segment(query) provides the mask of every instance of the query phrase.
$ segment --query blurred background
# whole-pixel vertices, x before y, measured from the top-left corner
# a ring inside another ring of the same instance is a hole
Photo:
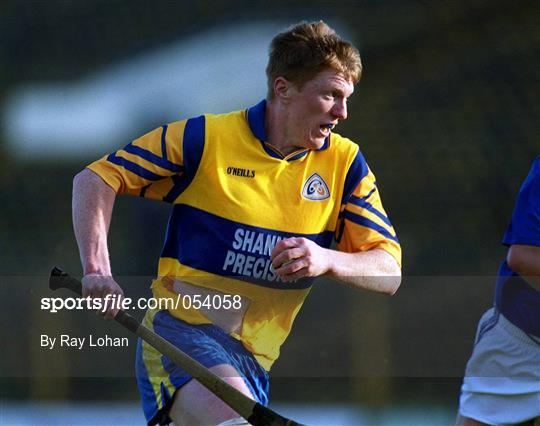
[[[392,298],[354,291],[321,279],[314,287],[272,372],[272,406],[308,424],[453,424],[462,372],[471,350],[478,318],[492,304],[494,276],[506,250],[499,244],[508,223],[517,191],[539,149],[540,28],[537,21],[539,2],[370,0],[360,1],[194,1],[92,0],[78,1],[3,1],[0,5],[0,185],[2,200],[0,220],[0,285],[2,352],[0,356],[0,424],[144,424],[132,369],[136,341],[118,327],[85,312],[41,312],[39,298],[52,295],[46,288],[49,269],[56,264],[80,278],[81,269],[71,224],[71,178],[88,163],[164,123],[209,112],[223,112],[250,107],[266,95],[264,70],[268,44],[275,33],[298,21],[324,19],[360,49],[365,73],[350,101],[349,118],[336,131],[356,140],[376,175],[384,204],[402,243],[404,277],[401,289]],[[124,196],[116,203],[110,235],[113,271],[131,297],[150,296],[148,288],[157,266],[169,205]],[[90,333],[130,337],[130,347],[119,350],[49,350],[40,347],[40,334],[86,335]]]

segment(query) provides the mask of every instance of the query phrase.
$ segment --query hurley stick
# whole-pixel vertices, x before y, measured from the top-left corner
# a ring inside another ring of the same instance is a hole
[[[182,368],[191,376],[196,379],[211,392],[219,398],[250,423],[255,426],[303,426],[293,421],[283,417],[272,410],[254,401],[224,381],[205,367],[166,340],[143,325],[135,318],[121,309],[114,319],[124,327],[137,335],[142,339]],[[71,290],[82,297],[82,283],[55,266],[51,272],[49,286],[52,291],[61,288],[66,288]]]

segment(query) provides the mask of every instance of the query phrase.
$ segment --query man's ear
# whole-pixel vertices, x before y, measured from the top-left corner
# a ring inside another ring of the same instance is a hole
[[[288,103],[290,99],[292,92],[294,89],[294,85],[289,81],[283,77],[279,76],[274,81],[274,92],[275,98],[280,100],[283,102]]]

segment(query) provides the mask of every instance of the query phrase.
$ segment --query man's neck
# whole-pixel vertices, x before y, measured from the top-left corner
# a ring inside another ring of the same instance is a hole
[[[300,149],[292,142],[290,140],[288,136],[288,113],[285,106],[275,100],[267,100],[265,115],[265,123],[267,138],[267,142],[282,153],[285,156]]]

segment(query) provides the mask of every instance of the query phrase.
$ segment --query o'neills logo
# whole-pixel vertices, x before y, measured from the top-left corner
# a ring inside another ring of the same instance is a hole
[[[303,198],[314,201],[319,201],[324,200],[330,197],[330,193],[327,185],[321,176],[314,172],[307,180],[303,186],[301,194]]]
[[[237,176],[245,177],[250,178],[254,178],[255,176],[255,171],[241,168],[232,167],[228,167],[227,170],[227,174]]]

